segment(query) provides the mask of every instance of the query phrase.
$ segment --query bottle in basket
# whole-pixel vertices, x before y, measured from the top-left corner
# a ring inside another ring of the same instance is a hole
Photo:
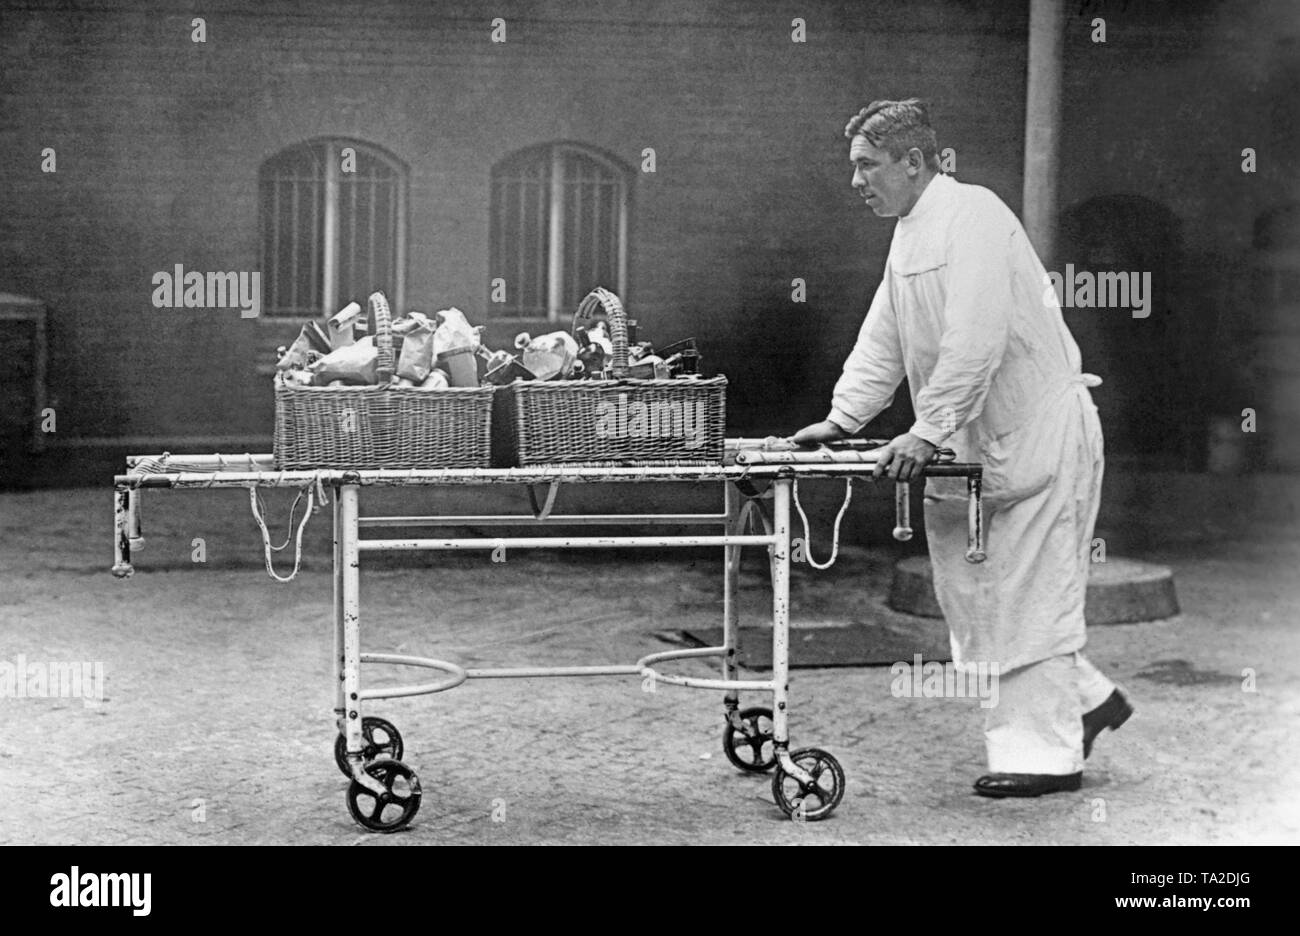
[[[516,336],[515,345],[520,351],[521,364],[534,374],[539,380],[566,379],[571,376],[579,354],[578,342],[566,332],[557,331],[532,340],[527,332]]]
[[[438,366],[449,374],[452,387],[479,387],[477,353],[480,342],[478,329],[470,326],[460,309],[450,308],[436,313],[439,325],[433,336],[433,350]]]

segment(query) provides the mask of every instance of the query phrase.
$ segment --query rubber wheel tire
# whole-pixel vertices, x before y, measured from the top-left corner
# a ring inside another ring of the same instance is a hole
[[[366,773],[381,782],[388,791],[382,796],[378,796],[355,780],[350,784],[346,798],[349,812],[357,823],[368,830],[386,833],[394,832],[407,826],[418,812],[423,797],[418,777],[411,768],[396,760],[380,760],[365,766]],[[394,807],[398,811],[394,814],[390,809]]]
[[[842,799],[846,784],[844,771],[838,761],[827,752],[813,747],[792,752],[790,757],[799,766],[813,775],[813,784],[805,785],[784,771],[779,764],[773,776],[772,790],[775,801],[786,815],[796,821],[818,821],[831,815]],[[809,796],[818,800],[817,808],[810,808],[808,804]],[[822,779],[828,777],[830,781],[829,789]]]
[[[746,731],[739,731],[728,722],[724,727],[723,748],[729,762],[745,772],[766,773],[777,763],[772,726],[773,711],[764,707],[751,707],[740,712],[739,716],[745,725]],[[747,761],[739,755],[746,749],[752,752],[752,759]],[[765,729],[759,720],[766,718],[769,726]]]
[[[365,744],[362,751],[364,762],[368,764],[378,759],[381,755],[392,760],[400,760],[404,752],[404,745],[400,734],[395,726],[383,718],[367,716],[362,721],[362,733]],[[353,779],[347,760],[346,739],[341,733],[336,739],[334,754],[338,768],[345,777]],[[388,740],[377,744],[373,736],[377,728],[387,736]]]

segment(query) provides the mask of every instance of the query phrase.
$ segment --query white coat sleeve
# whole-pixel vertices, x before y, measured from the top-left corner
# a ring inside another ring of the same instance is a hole
[[[994,376],[1006,352],[1012,315],[1012,265],[1014,229],[1007,226],[995,215],[982,218],[969,216],[954,223],[948,245],[942,332],[935,366],[924,388],[916,395],[916,421],[909,432],[937,446],[980,414]]]
[[[857,432],[891,403],[905,373],[897,320],[890,298],[891,269],[887,263],[883,279],[878,287],[854,347],[847,359],[833,392],[832,408],[827,418],[851,434]]]

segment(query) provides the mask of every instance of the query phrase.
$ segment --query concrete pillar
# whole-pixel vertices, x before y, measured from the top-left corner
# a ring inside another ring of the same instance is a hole
[[[1030,0],[1025,145],[1025,160],[1022,220],[1031,241],[1045,266],[1051,269],[1056,260],[1057,186],[1058,177],[1065,17],[1064,0]]]

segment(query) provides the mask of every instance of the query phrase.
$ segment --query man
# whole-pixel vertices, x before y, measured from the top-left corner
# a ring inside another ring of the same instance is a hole
[[[1103,468],[1101,425],[1087,388],[1100,380],[1081,372],[1079,351],[1047,286],[1050,282],[1019,221],[994,192],[939,174],[936,138],[923,101],[873,101],[847,124],[854,187],[877,216],[898,218],[881,283],[834,393],[829,418],[798,431],[792,440],[803,446],[840,439],[858,431],[891,403],[904,376],[909,382],[917,421],[882,451],[875,475],[906,481],[916,478],[941,444],[983,465],[988,558],[983,564],[966,563],[966,508],[962,479],[927,478],[925,519],[936,593],[950,629],[955,664],[998,664],[1000,704],[986,711],[985,735],[989,773],[975,781],[976,793],[993,797],[1026,796],[1080,789],[1084,759],[1102,728],[1118,728],[1133,711],[1123,694],[1079,653],[1085,642],[1084,599]]]

